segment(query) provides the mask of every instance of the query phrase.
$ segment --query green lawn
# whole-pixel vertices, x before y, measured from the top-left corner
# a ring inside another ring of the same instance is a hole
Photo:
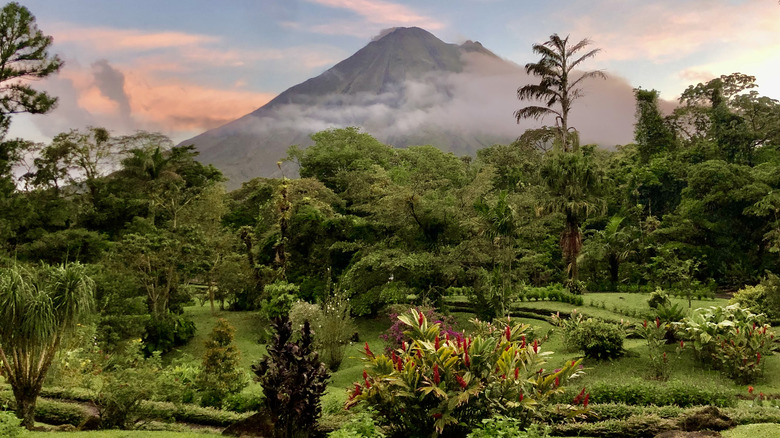
[[[763,424],[753,424],[737,426],[736,428],[721,432],[722,436],[725,438],[773,438],[780,437],[780,424],[770,423],[765,423]]]
[[[135,430],[129,431],[111,430],[105,431],[92,431],[86,432],[82,431],[72,432],[64,432],[68,438],[133,438],[138,437],[161,438],[197,438],[220,437],[223,435],[206,432],[180,432],[158,431],[143,431]],[[52,436],[52,432],[28,432],[21,436],[28,438],[43,438]]]

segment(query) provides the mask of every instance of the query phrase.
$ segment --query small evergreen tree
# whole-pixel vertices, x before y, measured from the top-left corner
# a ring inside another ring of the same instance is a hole
[[[319,359],[318,354],[314,351],[312,333],[308,322],[304,323],[300,339],[295,342],[291,341],[292,332],[291,323],[287,317],[273,319],[272,326],[275,334],[267,349],[267,355],[256,365],[252,367],[263,388],[266,408],[274,425],[274,438],[310,437],[321,414],[320,399],[326,387],[329,374],[325,365]]]
[[[207,350],[204,355],[201,369],[195,383],[202,392],[201,404],[207,406],[220,407],[227,396],[239,392],[245,387],[247,382],[239,364],[240,353],[233,343],[235,330],[225,319],[220,318],[205,344]]]

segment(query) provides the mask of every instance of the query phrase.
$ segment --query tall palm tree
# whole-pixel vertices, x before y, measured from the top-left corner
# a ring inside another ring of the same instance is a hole
[[[545,206],[547,211],[561,213],[565,216],[565,226],[560,239],[560,244],[569,274],[569,278],[576,280],[578,275],[577,266],[577,258],[582,247],[582,236],[580,225],[589,216],[596,214],[602,214],[606,206],[605,202],[598,197],[602,179],[601,173],[589,154],[578,153],[554,153],[546,158],[540,170],[541,175],[547,186],[550,197]]]
[[[530,84],[518,88],[517,95],[520,100],[543,100],[546,106],[531,105],[517,110],[514,114],[518,122],[522,119],[532,118],[537,120],[548,115],[554,115],[556,119],[556,127],[559,133],[562,148],[565,152],[569,151],[569,135],[568,117],[573,101],[582,96],[582,90],[579,86],[584,79],[596,77],[606,79],[606,75],[599,70],[584,72],[575,79],[571,78],[572,72],[583,62],[599,53],[601,49],[593,49],[578,57],[578,53],[591,43],[589,39],[584,39],[573,45],[569,45],[569,36],[562,38],[553,33],[548,41],[542,44],[534,44],[532,48],[534,52],[542,56],[539,62],[525,64],[526,73],[541,77],[540,84]],[[571,150],[576,150],[577,146],[575,141]]]
[[[29,429],[33,427],[35,405],[45,377],[64,334],[73,328],[79,317],[91,308],[93,300],[94,282],[87,276],[84,265],[75,263],[64,265],[31,269],[17,265],[0,271],[0,357],[5,379],[11,385],[16,402],[16,412],[23,425]]]

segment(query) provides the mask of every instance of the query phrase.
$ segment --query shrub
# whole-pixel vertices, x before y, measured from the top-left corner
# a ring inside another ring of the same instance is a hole
[[[590,318],[579,323],[576,329],[571,333],[572,343],[577,349],[583,351],[586,357],[600,359],[610,359],[618,357],[623,354],[623,342],[626,336],[624,330],[616,324],[601,321]]]
[[[317,323],[315,335],[315,344],[325,364],[333,371],[338,369],[344,357],[345,348],[355,331],[355,327],[350,314],[350,306],[349,299],[343,294],[337,293],[332,295],[323,303],[321,316]]]
[[[482,420],[480,425],[467,435],[467,438],[541,438],[549,436],[550,428],[546,427],[542,429],[541,426],[534,424],[524,430],[520,420],[500,415],[502,416],[496,416]]]
[[[321,413],[320,399],[326,387],[326,382],[329,376],[325,364],[320,361],[318,355],[313,349],[313,340],[309,324],[305,322],[299,341],[291,342],[292,330],[288,318],[276,318],[271,325],[275,332],[274,337],[267,347],[267,354],[253,369],[262,387],[265,398],[265,405],[274,421],[276,438],[286,438],[310,435]]]
[[[735,392],[718,387],[714,388],[707,388],[674,381],[659,385],[639,380],[622,383],[599,382],[588,388],[592,402],[600,404],[609,403],[618,403],[641,406],[655,405],[660,406],[676,405],[682,407],[709,405],[720,407],[732,406],[736,403]],[[574,395],[574,391],[567,391],[561,396],[561,400],[567,400]]]
[[[429,307],[421,306],[411,307],[408,305],[394,305],[388,307],[388,317],[391,324],[389,328],[378,337],[387,343],[386,350],[388,354],[393,350],[400,348],[404,342],[410,343],[411,339],[407,330],[407,326],[397,317],[406,313],[413,309],[424,314],[427,320],[434,324],[439,324],[443,331],[453,338],[462,338],[463,334],[456,331],[456,321],[450,316],[446,316],[438,312],[435,307]]]
[[[424,314],[412,309],[410,313],[398,317],[409,330],[410,342],[387,354],[374,355],[366,343],[364,358],[365,368],[362,382],[356,383],[346,404],[347,409],[363,402],[375,409],[381,419],[395,436],[422,436],[434,433],[464,433],[481,424],[481,420],[499,413],[520,419],[523,425],[527,425],[541,406],[546,405],[552,396],[561,392],[566,381],[579,375],[580,361],[567,362],[555,371],[544,370],[548,353],[541,353],[538,340],[531,341],[522,335],[528,326],[508,320],[505,327],[487,331],[488,335],[478,335],[464,339],[455,338],[442,331],[440,324],[430,324]],[[581,409],[570,406],[566,408],[571,415],[582,413]]]
[[[563,334],[563,340],[566,351],[577,351],[579,348],[576,342],[577,340],[576,336],[574,335],[580,325],[585,319],[583,314],[574,309],[568,318],[562,318],[559,312],[551,315],[551,323],[556,326],[562,328]]]
[[[338,429],[328,434],[328,438],[384,438],[385,436],[381,429],[377,426],[372,417],[369,409],[369,412],[361,412],[354,415],[352,419],[343,425]]]
[[[235,330],[225,319],[220,318],[205,344],[207,349],[204,355],[200,371],[196,379],[196,384],[201,394],[201,405],[220,408],[225,398],[230,395],[240,392],[247,384],[245,375],[239,364],[240,358],[240,353],[233,343]]]
[[[636,333],[646,340],[648,347],[650,363],[653,372],[652,378],[664,381],[668,379],[670,372],[670,368],[667,353],[663,351],[663,347],[666,343],[666,324],[661,322],[660,318],[657,317],[655,321],[649,323],[646,319],[642,324],[638,324],[635,329]]]
[[[10,438],[15,438],[21,436],[26,430],[21,425],[21,419],[18,419],[14,413],[5,411],[0,411],[0,436]]]
[[[776,348],[773,341],[774,335],[761,314],[757,315],[735,304],[724,307],[711,307],[694,311],[690,317],[684,319],[679,325],[691,340],[700,361],[708,363],[721,370],[730,377],[741,383],[751,383],[763,374],[764,360]]]
[[[194,322],[183,315],[168,314],[167,316],[160,318],[153,318],[149,319],[143,339],[143,351],[146,356],[150,356],[154,352],[166,353],[172,350],[176,347],[186,344],[190,339],[194,337],[196,328]]]
[[[737,304],[755,313],[765,313],[770,320],[775,321],[780,320],[780,277],[771,273],[767,273],[767,277],[757,286],[747,286],[736,293],[729,302],[731,304]]]
[[[288,317],[291,323],[294,336],[301,331],[305,322],[309,322],[310,326],[316,327],[322,315],[322,311],[319,305],[306,302],[306,301],[299,300],[292,304]]]
[[[254,392],[242,391],[242,392],[230,395],[224,400],[223,408],[233,412],[243,413],[247,412],[258,411],[263,407],[264,401],[263,394]]]
[[[299,291],[299,286],[282,280],[265,286],[264,291],[267,298],[262,304],[261,309],[261,313],[269,319],[271,319],[288,316],[293,304],[297,299]]]
[[[659,287],[653,292],[652,292],[648,301],[648,304],[651,308],[656,309],[660,307],[667,307],[671,306],[671,301],[669,295]]]

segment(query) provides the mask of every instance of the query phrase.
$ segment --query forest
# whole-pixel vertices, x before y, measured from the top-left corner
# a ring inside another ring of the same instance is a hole
[[[548,105],[521,107],[516,118],[554,117],[556,124],[523,132],[514,143],[483,148],[474,156],[457,156],[428,145],[394,149],[354,126],[313,133],[311,147],[292,146],[281,160],[296,165],[297,176],[253,179],[228,192],[220,169],[198,162],[198,151],[152,132],[118,135],[99,127],[71,129],[44,145],[4,136],[0,146],[0,313],[1,405],[15,414],[0,412],[0,430],[14,436],[44,423],[84,429],[191,430],[176,423],[200,424],[211,434],[240,421],[261,436],[471,436],[651,436],[701,418],[697,406],[717,406],[730,425],[780,422],[777,347],[772,329],[780,317],[780,101],[758,94],[754,77],[738,72],[687,87],[671,114],[660,110],[657,90],[636,88],[635,142],[610,149],[580,142],[576,130],[566,125],[568,112],[587,83],[601,73],[565,69],[567,56],[577,65],[599,52],[556,36],[533,47],[542,59],[525,67],[541,81],[518,90],[519,106],[538,98]],[[0,119],[5,132],[17,112],[45,113],[57,99],[15,80],[56,74],[61,64],[28,10],[12,2],[3,8],[3,41],[19,44],[2,52]],[[609,381],[609,374],[649,375],[624,387]]]

